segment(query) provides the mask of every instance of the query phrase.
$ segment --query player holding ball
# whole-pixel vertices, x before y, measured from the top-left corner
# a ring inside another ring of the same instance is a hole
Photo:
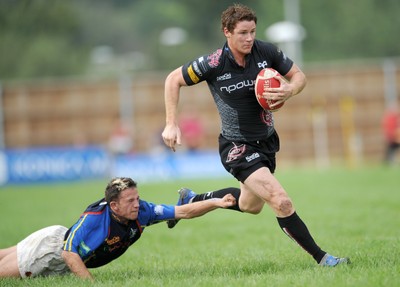
[[[306,226],[296,212],[293,202],[274,175],[276,164],[275,154],[279,149],[279,138],[274,126],[274,120],[271,111],[262,107],[258,102],[255,92],[255,84],[258,73],[266,68],[272,68],[280,74],[274,77],[280,82],[279,87],[265,87],[262,97],[272,103],[268,108],[273,110],[292,97],[300,93],[306,85],[306,77],[299,67],[276,46],[256,39],[257,17],[251,9],[238,3],[226,9],[221,16],[222,30],[226,38],[225,46],[210,54],[204,55],[172,71],[166,79],[165,86],[166,124],[162,134],[164,143],[174,151],[177,145],[181,145],[181,133],[178,125],[177,110],[181,87],[194,85],[206,80],[216,105],[221,119],[221,133],[219,137],[219,151],[222,164],[240,183],[240,188],[228,188],[214,192],[198,195],[187,189],[180,192],[179,204],[221,197],[228,193],[235,195],[237,204],[232,209],[253,214],[261,213],[265,203],[274,211],[281,229],[311,255],[317,263],[323,266],[333,266],[350,263],[349,259],[330,255],[317,245]],[[168,225],[171,229],[178,222],[173,220]]]

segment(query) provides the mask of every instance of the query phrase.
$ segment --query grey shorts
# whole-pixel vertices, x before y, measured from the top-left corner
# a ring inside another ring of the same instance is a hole
[[[19,272],[22,278],[39,276],[60,275],[71,272],[61,256],[65,232],[69,229],[63,226],[57,225],[44,228],[33,233],[17,244],[17,255]]]

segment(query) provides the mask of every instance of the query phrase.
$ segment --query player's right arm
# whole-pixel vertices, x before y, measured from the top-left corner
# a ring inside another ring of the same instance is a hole
[[[177,206],[175,206],[175,219],[189,219],[201,216],[209,212],[218,208],[227,208],[236,205],[236,201],[235,197],[231,194],[227,194],[222,198],[199,201],[188,204]]]
[[[153,203],[142,200],[140,202],[140,207],[138,219],[139,222],[142,227],[149,226],[158,222],[163,221],[175,219],[189,219],[201,216],[209,212],[218,208],[227,208],[236,205],[236,201],[235,197],[231,194],[227,194],[222,198],[200,201],[195,202],[177,206],[172,205],[158,204]]]
[[[178,125],[178,117],[177,112],[181,87],[194,85],[206,80],[214,72],[216,67],[220,64],[219,60],[222,52],[221,48],[210,55],[204,55],[193,61],[187,63],[171,72],[167,77],[165,83],[165,89],[164,93],[166,113],[166,125],[162,134],[164,142],[171,150],[175,151],[175,144],[181,145],[181,132]]]
[[[83,262],[80,256],[76,253],[69,251],[62,250],[62,257],[67,265],[71,271],[73,273],[78,277],[84,279],[94,280],[91,274],[88,269]]]
[[[166,114],[166,125],[162,133],[162,137],[164,142],[171,150],[175,151],[175,144],[181,145],[181,133],[180,129],[178,125],[177,112],[179,100],[180,88],[183,86],[187,86],[182,74],[182,67],[179,67],[170,73],[167,77],[165,83],[165,88],[164,95]]]

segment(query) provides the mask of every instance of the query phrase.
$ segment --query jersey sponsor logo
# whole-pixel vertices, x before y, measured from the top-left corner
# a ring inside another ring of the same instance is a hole
[[[218,49],[218,50],[211,54],[207,57],[208,65],[213,68],[217,67],[219,64],[220,57],[222,53],[222,49]]]
[[[253,153],[252,155],[248,156],[246,156],[246,161],[249,162],[250,162],[255,159],[260,157],[259,153]]]
[[[232,78],[232,77],[231,73],[225,73],[224,75],[217,77],[217,79],[215,80],[220,81],[227,80]]]
[[[121,253],[121,250],[129,248],[129,247],[131,243],[128,241],[121,241],[119,240],[114,243],[108,244],[106,245],[108,246],[104,246],[104,250],[103,251],[107,253],[111,253],[118,252],[119,249]],[[124,252],[123,250],[122,252]],[[96,259],[95,260],[96,262]]]
[[[227,86],[224,86],[220,87],[221,92],[225,92],[230,93],[236,90],[239,90],[243,88],[250,87],[248,88],[253,88],[255,83],[255,80],[243,80],[245,81],[238,82],[238,83]]]
[[[194,71],[195,71],[201,78],[202,74],[201,70],[200,70],[198,65],[196,61],[192,61],[194,62],[192,63]]]
[[[226,163],[228,163],[237,159],[246,151],[246,146],[245,144],[237,145],[234,142],[233,144],[234,146],[230,149],[227,156]]]
[[[187,69],[188,74],[190,78],[194,84],[198,83],[200,80],[195,73],[192,66],[193,65],[189,65],[189,67]]]
[[[267,61],[264,60],[263,62],[259,62],[257,63],[258,67],[263,69],[268,67],[268,65]]]
[[[120,241],[120,237],[118,236],[114,236],[113,238],[109,239],[106,240],[107,244],[109,245],[113,245]]]

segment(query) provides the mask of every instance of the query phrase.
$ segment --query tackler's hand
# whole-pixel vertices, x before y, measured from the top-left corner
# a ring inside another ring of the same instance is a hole
[[[224,208],[226,208],[236,205],[236,201],[235,197],[231,194],[229,194],[225,195],[221,200],[220,198],[221,203],[221,207]]]

